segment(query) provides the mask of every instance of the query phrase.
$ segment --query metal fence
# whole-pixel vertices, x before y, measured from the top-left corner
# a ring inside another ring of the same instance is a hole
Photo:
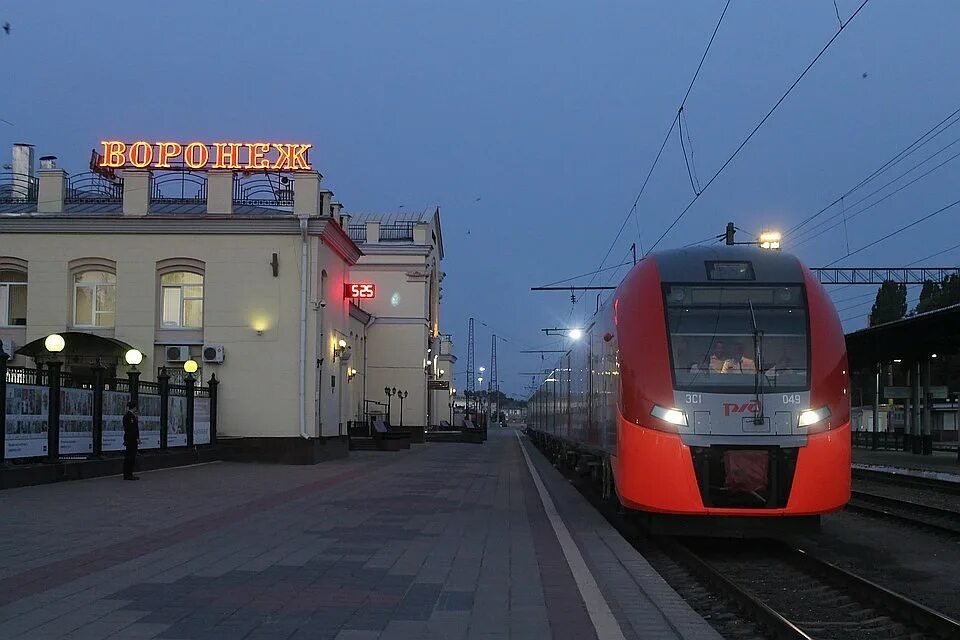
[[[0,462],[12,460],[56,462],[65,457],[99,457],[105,452],[123,450],[123,418],[128,402],[135,401],[139,408],[140,449],[166,449],[216,443],[218,380],[213,375],[205,386],[188,376],[182,384],[173,384],[163,370],[156,381],[139,381],[140,371],[131,371],[126,378],[107,377],[104,367],[94,367],[92,376],[78,377],[60,370],[60,364],[54,362],[37,368],[7,367],[5,357],[0,354]]]
[[[379,242],[413,241],[414,236],[413,232],[414,228],[414,223],[399,223],[380,226]]]

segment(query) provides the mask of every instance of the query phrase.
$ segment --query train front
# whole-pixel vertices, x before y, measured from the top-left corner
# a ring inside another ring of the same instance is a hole
[[[850,496],[850,417],[846,352],[842,328],[831,301],[813,275],[793,256],[757,248],[723,247],[668,251],[643,261],[619,288],[614,311],[619,351],[622,390],[616,470],[618,493],[626,506],[653,514],[674,514],[679,517],[656,519],[664,531],[676,528],[690,533],[695,524],[707,524],[707,534],[724,522],[735,534],[739,524],[757,525],[759,516],[798,528],[819,523],[819,515],[841,508]]]

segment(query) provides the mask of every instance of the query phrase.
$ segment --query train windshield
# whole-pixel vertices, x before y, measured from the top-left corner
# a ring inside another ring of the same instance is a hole
[[[664,285],[670,341],[674,385],[677,390],[753,393],[758,381],[764,392],[804,390],[808,388],[808,326],[806,306],[802,287]]]

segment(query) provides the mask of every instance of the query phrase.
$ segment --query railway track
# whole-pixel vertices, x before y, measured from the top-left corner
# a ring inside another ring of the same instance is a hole
[[[682,541],[667,539],[662,542],[666,551],[724,597],[734,602],[744,614],[762,624],[773,638],[834,640],[853,638],[868,640],[881,638],[906,639],[960,638],[960,623],[903,596],[779,541]]]
[[[861,479],[891,484],[902,487],[910,487],[936,491],[960,496],[960,482],[894,473],[870,469],[865,469],[854,467],[852,471],[852,478]]]
[[[854,490],[850,501],[846,507],[848,511],[891,520],[925,529],[953,537],[960,537],[960,513],[950,510],[930,506],[886,496]]]

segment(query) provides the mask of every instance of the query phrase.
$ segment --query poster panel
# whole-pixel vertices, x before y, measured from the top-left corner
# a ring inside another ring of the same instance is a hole
[[[196,397],[194,400],[194,444],[210,444],[210,397]]]
[[[6,419],[5,458],[16,458],[46,456],[47,452],[49,388],[42,386],[8,383],[6,387]]]
[[[123,427],[122,420],[126,410],[126,406],[130,399],[129,392],[112,391],[106,390],[103,394],[103,451],[120,451],[124,449],[123,440]]]
[[[168,397],[168,434],[167,439],[168,447],[186,446],[187,442],[186,427],[186,420],[187,416],[186,412],[187,398],[184,396],[174,396],[172,395]]]
[[[138,397],[139,413],[139,449],[160,449],[160,418],[161,396],[157,394],[147,394],[141,392]]]
[[[59,448],[59,454],[87,454],[93,451],[92,429],[93,425],[93,389],[60,388],[60,406],[59,427],[60,431]]]

